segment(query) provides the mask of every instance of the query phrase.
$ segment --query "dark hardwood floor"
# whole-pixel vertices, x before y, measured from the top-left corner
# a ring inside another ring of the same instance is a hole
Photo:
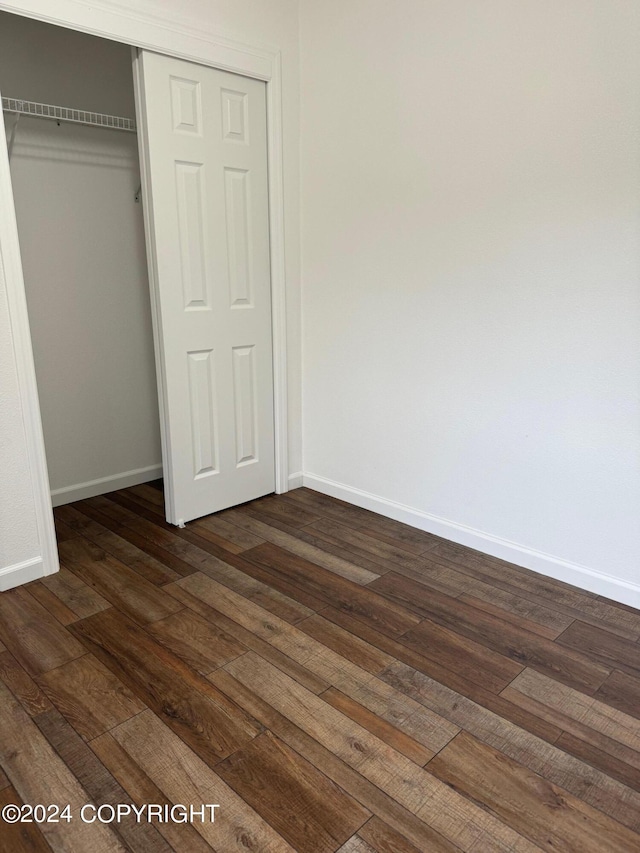
[[[0,849],[10,851],[176,851],[180,853],[271,851],[382,853],[574,851],[580,853],[640,850],[640,612],[305,489],[261,499],[178,528],[164,523],[162,485],[156,482],[56,509],[61,573],[0,595],[0,805],[70,803],[73,821],[56,823],[0,824]],[[78,812],[83,804],[219,804],[214,821],[82,823]]]

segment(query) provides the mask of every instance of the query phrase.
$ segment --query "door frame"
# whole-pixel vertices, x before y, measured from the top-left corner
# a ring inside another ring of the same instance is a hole
[[[51,0],[0,0],[0,10],[204,65],[264,81],[266,85],[267,115],[267,153],[268,173],[274,403],[275,477],[276,493],[288,491],[288,416],[287,391],[286,288],[285,266],[281,55],[278,49],[232,40],[214,32],[191,28],[167,17],[131,9],[111,0],[92,0],[90,5],[80,0],[57,0],[53,14]],[[4,151],[0,157],[0,244],[0,257],[6,282],[9,315],[13,334],[27,445],[35,496],[37,523],[43,562],[37,576],[53,573],[58,570],[57,547],[52,516],[50,492],[20,254],[8,160]],[[163,410],[160,405],[162,435],[167,433]]]

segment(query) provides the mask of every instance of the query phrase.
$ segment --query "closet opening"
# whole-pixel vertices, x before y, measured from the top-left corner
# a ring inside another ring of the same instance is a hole
[[[0,84],[14,198],[52,501],[62,534],[73,523],[83,523],[71,504],[81,500],[106,518],[125,515],[126,508],[117,509],[116,499],[140,500],[148,510],[163,512],[161,435],[143,215],[131,51],[130,46],[0,11]]]
[[[98,522],[111,512],[112,524],[134,523],[130,513],[184,527],[187,522],[287,488],[286,358],[279,76],[278,55],[240,50],[230,72],[225,45],[205,40],[202,62],[176,58],[169,43],[155,50],[126,45],[126,27],[109,39],[0,12],[0,82],[8,152],[2,163],[2,193],[10,215],[4,235],[11,263],[9,282],[16,319],[24,340],[20,347],[30,452],[38,483],[38,526],[46,558],[40,565],[46,575],[57,568],[49,499],[63,525],[87,525],[73,514],[80,510]]]

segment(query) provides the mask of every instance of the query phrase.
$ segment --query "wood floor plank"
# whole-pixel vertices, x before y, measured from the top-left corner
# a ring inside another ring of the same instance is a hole
[[[536,601],[558,612],[607,629],[614,633],[636,640],[640,631],[640,613],[625,613],[601,600],[594,594],[563,583],[452,543],[441,543],[423,556],[425,565],[448,563],[466,574],[480,579],[491,585]]]
[[[423,674],[462,696],[470,699],[482,707],[538,736],[552,743],[559,737],[561,730],[557,727],[522,709],[500,696],[464,678],[409,648],[343,613],[332,608],[326,608],[322,613],[323,617],[386,653],[393,659],[393,663],[402,662],[412,669]]]
[[[483,805],[517,831],[544,849],[555,849],[573,853],[601,853],[605,850],[631,853],[637,850],[638,837],[621,825],[567,792],[469,735],[462,732],[430,762],[429,769],[445,782]]]
[[[608,704],[640,720],[640,679],[615,669],[593,696]]]
[[[522,609],[527,615],[534,609],[530,607],[519,608],[499,606],[496,602],[501,599],[491,591],[487,594],[492,597],[491,601],[481,599],[469,594],[458,595],[459,600],[476,609],[484,610],[490,614],[530,632],[550,639],[554,639],[565,629],[561,627],[552,628],[521,614]],[[570,617],[561,618],[565,627],[572,621]],[[537,613],[542,608],[536,608]]]
[[[163,618],[180,609],[180,605],[170,596],[142,577],[135,571],[111,556],[105,551],[84,538],[84,536],[60,544],[60,556],[71,571],[116,607],[139,623],[144,624]]]
[[[110,610],[71,626],[90,651],[171,728],[204,760],[213,765],[233,752],[259,733],[260,728],[231,703],[205,679],[189,667],[171,651],[158,643],[139,627],[123,615]]]
[[[562,746],[563,736],[555,743],[578,758],[585,758],[591,764],[629,787],[640,790],[640,752],[637,747],[640,734],[640,721],[593,699],[554,682],[546,684],[543,677],[536,673],[528,673],[524,680],[517,679],[501,693],[507,699],[551,722],[563,729],[564,734],[571,734],[570,747]]]
[[[508,621],[513,621],[534,632],[553,639],[569,626],[575,617],[555,610],[540,602],[526,597],[518,590],[513,591],[496,586],[464,572],[445,561],[428,560],[423,556],[423,566],[418,570],[410,570],[405,567],[398,567],[397,572],[429,588],[435,589],[449,596],[463,600],[470,596],[475,600],[467,602]],[[528,627],[532,623],[534,627]]]
[[[31,717],[48,710],[52,707],[50,702],[40,688],[8,650],[0,653],[0,678],[18,700]]]
[[[77,620],[78,616],[52,592],[44,585],[39,580],[30,584],[26,587],[33,598],[35,598],[61,625],[66,626]]]
[[[313,692],[319,694],[325,691],[330,685],[324,680],[320,678],[264,640],[254,634],[187,591],[179,586],[172,584],[165,588],[187,607],[207,620],[210,625],[214,626],[219,630],[233,637],[241,644],[254,651]]]
[[[101,663],[91,653],[48,672],[38,678],[38,683],[52,702],[84,740],[91,740],[145,709],[145,705]]]
[[[640,795],[599,770],[515,725],[507,720],[404,664],[397,663],[379,676],[452,722],[476,738],[553,783],[569,791],[606,814],[637,832],[640,828]]]
[[[11,853],[51,853],[51,849],[36,823],[9,823],[2,821],[1,837],[3,849]],[[9,805],[24,805],[22,800],[11,785],[0,790],[0,810]]]
[[[164,513],[164,496],[163,491],[155,488],[148,484],[144,483],[128,488],[127,490],[129,494],[136,495],[155,506]]]
[[[428,773],[347,718],[286,676],[262,661],[252,652],[226,665],[225,670],[246,686],[250,684],[253,691],[346,763],[433,827],[467,852],[478,843],[492,844],[495,850],[528,850],[537,848],[528,844],[517,834],[445,785],[439,783]]]
[[[148,710],[113,730],[111,735],[173,803],[215,804],[219,805],[214,822],[194,822],[193,827],[214,849],[226,853],[293,853],[293,848],[275,831],[165,725]]]
[[[321,519],[321,515],[306,508],[297,503],[284,500],[282,496],[273,494],[255,501],[251,501],[243,505],[243,509],[250,509],[257,506],[260,511],[270,517],[283,522],[289,527],[300,528],[308,525]]]
[[[85,583],[61,563],[60,571],[52,575],[46,576],[40,581],[52,594],[56,596],[65,607],[75,614],[75,621],[92,615],[111,606],[109,602],[94,589]]]
[[[266,568],[276,577],[282,577],[300,588],[306,589],[327,605],[345,610],[355,617],[370,624],[390,636],[397,637],[421,621],[405,609],[374,594],[369,587],[363,587],[271,544],[267,544],[245,552],[245,558]]]
[[[113,737],[110,733],[105,733],[89,744],[94,752],[127,794],[131,801],[138,807],[151,803],[163,806],[173,806],[171,802]],[[169,821],[156,823],[158,831],[177,853],[210,853],[211,848],[189,823],[178,823]]]
[[[54,521],[57,541],[63,541],[69,538],[72,538],[79,534],[61,520],[56,517],[54,509]]]
[[[377,674],[396,660],[389,655],[350,632],[326,619],[320,614],[315,614],[297,624],[297,628],[303,631],[323,645],[365,670],[373,674]]]
[[[74,538],[80,535],[84,535],[88,531],[101,531],[101,526],[86,514],[79,511],[79,509],[82,505],[81,503],[77,505],[72,503],[57,507],[55,510],[56,519],[65,523],[74,533]]]
[[[26,589],[19,587],[0,594],[0,637],[16,659],[32,676],[45,672],[82,655],[84,650],[74,637],[30,595]]]
[[[536,701],[565,718],[572,719],[597,732],[627,746],[638,754],[638,764],[640,768],[640,721],[614,708],[599,700],[554,681],[534,671],[526,669],[510,684],[510,689]]]
[[[112,500],[108,494],[86,499],[73,505],[87,515],[92,511],[100,513],[100,516],[94,519],[101,523],[105,523],[101,519],[108,517],[114,522],[125,525],[129,522],[134,521],[137,514],[123,507],[122,507]]]
[[[450,842],[428,824],[409,811],[356,771],[350,767],[270,705],[221,668],[209,677],[222,690],[269,729],[369,810],[405,836],[420,849],[432,853],[456,853],[461,849]]]
[[[111,829],[101,824],[87,824],[78,819],[82,806],[88,802],[88,795],[79,782],[6,687],[0,683],[0,764],[24,803],[34,804],[55,802],[61,806],[69,804],[75,819],[67,823],[44,823],[40,825],[41,831],[54,850],[63,850],[68,853],[126,853],[125,849]]]
[[[200,518],[193,526],[199,530],[200,527],[205,527],[211,532],[216,534],[228,542],[234,544],[238,549],[237,553],[247,550],[258,545],[263,544],[264,540],[257,536],[224,520],[218,513]]]
[[[120,535],[106,529],[105,531],[92,539],[96,545],[135,571],[152,584],[159,586],[177,579],[183,575],[132,542],[129,537]]]
[[[146,561],[151,560],[151,566],[160,566],[179,577],[187,576],[193,573],[196,569],[187,562],[161,546],[152,538],[147,535],[148,531],[139,530],[137,526],[125,526],[120,528],[117,535],[142,552],[146,557],[140,559]],[[153,525],[149,526],[153,529]]]
[[[363,553],[357,554],[352,551],[347,552],[342,544],[321,537],[308,528],[293,528],[283,522],[261,512],[257,501],[252,507],[244,505],[237,510],[241,515],[261,524],[272,532],[268,541],[331,570],[355,582],[366,584],[383,572],[380,564]],[[285,534],[287,538],[279,537],[278,534]]]
[[[389,544],[362,531],[354,529],[334,519],[323,518],[312,523],[306,528],[319,537],[342,545],[346,551],[368,556],[381,566],[382,571],[396,570],[398,566],[419,570],[423,564],[420,557],[409,552],[404,548]]]
[[[422,853],[402,835],[379,819],[375,814],[359,831],[358,835],[374,849],[378,853]]]
[[[283,530],[266,523],[267,517],[253,511],[246,512],[235,509],[227,510],[220,515],[231,523],[260,537],[265,540],[353,582],[361,584],[367,584],[379,575],[379,571],[373,571],[366,566],[375,566],[372,560],[365,565],[347,559],[344,548],[340,548],[328,551],[322,547],[318,547],[319,537],[310,536],[307,530],[295,531],[290,528]]]
[[[609,674],[610,669],[573,650],[559,647],[556,642],[544,638],[469,606],[459,600],[434,591],[426,596],[421,585],[403,576],[391,572],[372,583],[368,588],[373,589],[417,614],[434,621],[517,661],[586,692],[595,692]]]
[[[225,552],[221,558],[173,533],[156,527],[145,520],[139,527],[143,532],[155,537],[170,552],[184,561],[192,567],[191,574],[197,570],[209,575],[224,584],[261,604],[289,621],[294,622],[311,614],[321,604],[314,599],[307,603],[294,600],[284,593],[269,586],[260,577],[256,577],[252,567],[237,555]],[[205,544],[198,536],[190,538]],[[264,576],[264,571],[256,574]]]
[[[215,545],[224,551],[236,554],[240,553],[245,549],[230,540],[226,539],[203,523],[204,519],[200,519],[190,523],[189,529],[203,539]],[[260,544],[260,540],[258,542],[254,544]],[[254,545],[248,547],[254,547]]]
[[[115,491],[109,495],[115,500],[118,496],[122,496],[128,501],[141,508],[139,510],[146,510],[163,521],[165,520],[165,513],[163,507],[154,500],[150,500],[135,487],[132,487]]]
[[[334,652],[303,632],[220,586],[209,578],[194,576],[181,581],[179,585],[242,626],[309,670],[325,682],[337,688],[396,728],[418,741],[432,753],[438,751],[458,731],[436,715],[426,714],[424,709],[350,661]]]
[[[374,849],[358,835],[354,835],[338,849],[337,853],[377,853]]]
[[[507,853],[584,847],[582,835],[599,839],[603,852],[640,837],[640,612],[307,489],[262,498],[176,528],[165,521],[161,480],[56,509],[61,553],[73,567],[0,596],[0,758],[7,763],[8,777],[0,770],[0,793],[19,783],[43,791],[42,779],[18,779],[12,731],[59,762],[86,801],[161,803],[222,800],[217,823],[204,826],[154,823],[151,832],[111,827],[110,842],[135,853],[233,851],[284,850],[340,850],[344,853]],[[464,768],[467,738],[474,745],[464,788],[429,771],[443,764]],[[5,683],[17,722],[3,725]],[[39,774],[41,758],[17,765],[21,774]],[[61,836],[50,840],[55,849],[76,849]],[[223,825],[224,804],[230,804],[230,819]],[[544,818],[550,804],[554,812],[547,828]],[[558,806],[548,792],[561,792]]]
[[[310,509],[323,517],[334,518],[356,528],[364,527],[368,524],[375,525],[385,521],[380,515],[305,487],[301,487],[287,493],[288,498],[297,502]]]
[[[57,710],[52,710],[40,715],[34,720],[41,732],[78,780],[88,795],[88,800],[98,806],[105,804],[116,806],[127,801],[126,793],[93,752]],[[138,822],[132,814],[110,824],[114,832],[121,840],[125,848],[132,853],[171,853],[171,849],[152,823],[144,821]]]
[[[417,764],[423,766],[432,758],[434,753],[399,729],[348,696],[335,688],[331,687],[321,697],[333,707],[378,737],[390,746]]]
[[[369,812],[273,734],[266,731],[248,745],[218,765],[216,771],[231,788],[285,838],[298,853],[334,853],[337,846],[345,842],[370,816]]]
[[[151,634],[189,664],[192,668],[205,675],[246,652],[247,648],[230,635],[220,630],[198,614],[185,609],[151,625],[149,629]]]
[[[597,769],[613,779],[640,793],[640,770],[635,766],[614,756],[611,749],[605,750],[601,749],[592,742],[593,738],[586,739],[564,731],[555,744],[562,750]],[[632,826],[635,830],[636,826],[634,822]]]
[[[515,678],[522,670],[523,666],[479,643],[426,619],[417,626],[400,637],[399,642],[473,682],[485,687],[492,692],[499,692]]]
[[[619,637],[604,629],[576,620],[557,638],[556,642],[566,648],[579,650],[605,666],[623,671],[635,677],[640,677],[640,646],[629,640]]]

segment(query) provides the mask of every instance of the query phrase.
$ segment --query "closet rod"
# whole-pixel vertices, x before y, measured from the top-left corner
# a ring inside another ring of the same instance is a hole
[[[24,100],[2,97],[2,104],[3,111],[36,117],[100,127],[132,132],[136,132],[135,120],[127,118],[74,109],[60,106],[44,104]]]

